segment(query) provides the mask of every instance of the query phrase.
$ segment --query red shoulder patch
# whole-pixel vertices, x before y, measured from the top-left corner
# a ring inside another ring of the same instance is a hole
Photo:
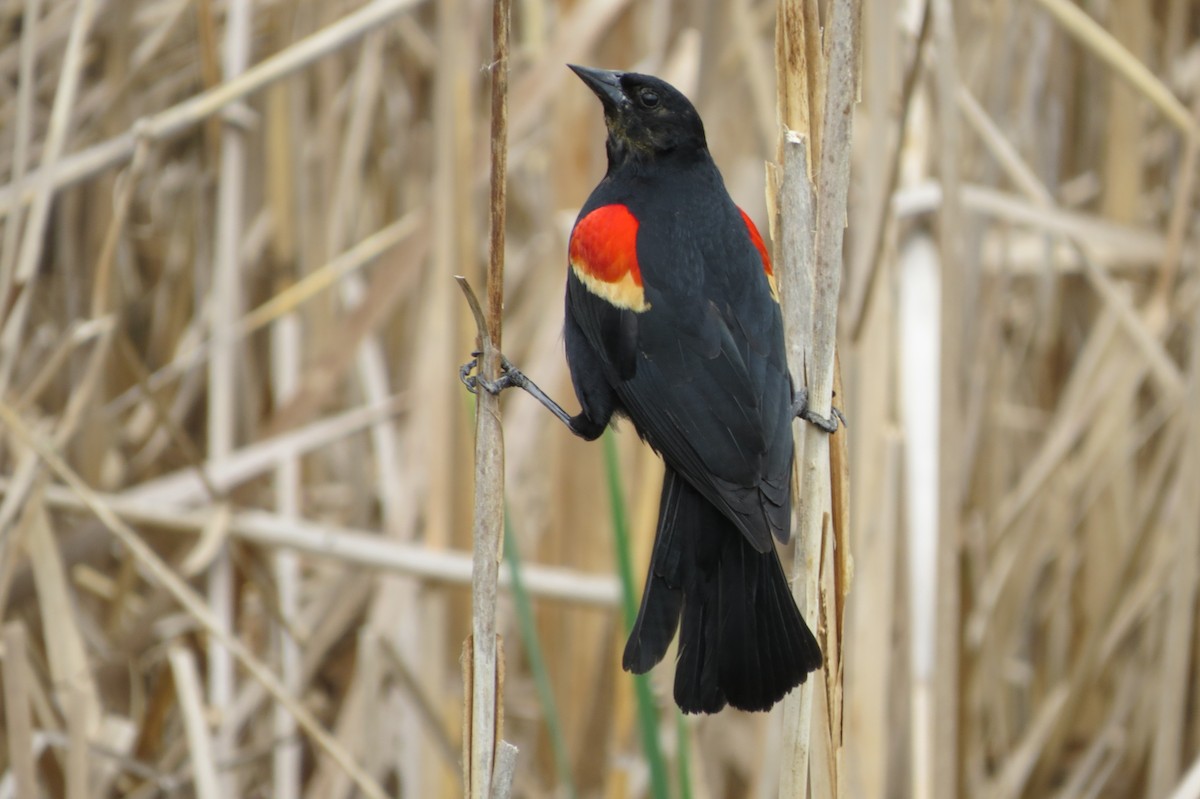
[[[752,242],[758,251],[762,260],[765,273],[771,277],[773,274],[773,269],[768,251],[764,241],[754,223],[744,210],[738,209],[747,228]]]
[[[636,246],[639,223],[624,204],[610,204],[593,210],[577,222],[571,234],[569,245],[569,261],[574,272],[590,291],[616,306],[637,311],[647,310]]]
[[[778,302],[778,293],[771,260],[767,248],[763,239],[754,223],[744,210],[739,207],[739,211],[748,230],[752,243],[759,252],[763,265],[764,271],[768,279],[772,296]]]

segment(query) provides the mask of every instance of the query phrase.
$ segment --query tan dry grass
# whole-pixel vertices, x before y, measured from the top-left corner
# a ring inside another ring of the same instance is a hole
[[[469,629],[471,408],[454,375],[474,330],[449,276],[461,272],[483,287],[488,138],[486,76],[490,7],[461,2],[276,0],[249,4],[245,31],[230,25],[237,3],[111,0],[93,6],[73,0],[14,0],[0,8],[1,397],[0,606],[3,624],[0,792],[37,783],[45,796],[253,795],[339,797],[375,783],[391,796],[458,796],[462,642]],[[863,53],[839,342],[848,433],[849,535],[855,578],[844,611],[842,750],[814,750],[831,766],[817,783],[848,797],[1196,797],[1200,735],[1197,601],[1200,299],[1196,278],[1197,16],[1189,0],[1076,5],[1060,0],[928,3],[863,1]],[[602,171],[600,115],[563,61],[639,68],[665,75],[696,98],[733,195],[764,226],[763,162],[774,155],[774,4],[526,0],[513,16],[505,352],[556,396],[570,396],[559,336],[563,250],[572,215]],[[639,796],[645,790],[628,683],[617,667],[620,641],[600,449],[573,440],[527,398],[504,399],[508,502],[527,565],[577,785],[584,796]],[[776,796],[783,741],[779,714],[689,720],[696,796]],[[943,277],[940,377],[941,421],[936,430],[905,427],[901,287],[916,251],[934,252]],[[505,642],[506,738],[519,745],[515,795],[554,795],[554,765],[504,593],[497,624]],[[622,429],[622,466],[644,563],[659,481],[655,461]],[[933,488],[944,534],[935,561],[914,560],[911,505]],[[912,485],[910,455],[926,446],[942,453],[935,485]],[[927,628],[936,635],[932,673],[914,672],[908,645]],[[940,591],[930,619],[911,618],[908,599],[930,583]],[[811,86],[790,97],[810,115],[824,104]],[[244,73],[225,61],[228,41],[245,47]],[[828,4],[800,3],[791,12],[829,17]],[[669,664],[653,676],[669,709]]]

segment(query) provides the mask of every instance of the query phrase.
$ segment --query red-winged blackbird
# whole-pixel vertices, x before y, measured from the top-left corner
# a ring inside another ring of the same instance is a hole
[[[662,659],[678,626],[680,637],[674,696],[681,711],[713,713],[728,704],[744,710],[767,710],[823,663],[819,647],[795,605],[772,539],[789,540],[793,446],[790,422],[798,414],[832,431],[833,423],[807,414],[803,396],[794,390],[786,363],[782,320],[771,263],[763,240],[749,217],[734,204],[708,151],[702,122],[692,104],[676,89],[656,77],[570,66],[602,101],[607,129],[608,171],[582,208],[570,237],[565,329],[566,354],[581,413],[571,417],[510,364],[492,392],[515,384],[533,393],[579,436],[595,440],[616,415],[627,415],[642,438],[661,454],[666,466],[654,547],[641,605],[623,655],[624,669],[643,674]]]

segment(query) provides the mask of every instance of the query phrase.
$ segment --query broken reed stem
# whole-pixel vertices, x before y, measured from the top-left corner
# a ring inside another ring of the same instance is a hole
[[[786,131],[783,153],[783,170],[779,194],[780,287],[783,310],[789,369],[797,381],[803,379],[811,341],[813,266],[815,262],[813,230],[815,213],[815,202],[808,176],[807,147],[802,136],[793,131]],[[810,471],[801,466],[800,478],[803,497],[814,495],[813,507],[819,523],[815,530],[808,526],[810,514],[793,512],[795,539],[793,595],[806,622],[816,631],[816,581],[821,537],[819,521],[829,507],[829,469]],[[803,797],[808,780],[812,701],[816,675],[810,675],[809,680],[786,697],[783,704],[783,747],[781,760],[780,797]],[[797,439],[796,455],[807,463],[806,434]],[[823,485],[813,485],[823,472]],[[811,509],[801,500],[800,508]]]
[[[841,283],[844,235],[849,184],[853,104],[857,101],[859,29],[859,0],[836,0],[830,7],[823,93],[819,146],[814,148],[818,164],[815,199],[811,195],[802,136],[786,130],[783,145],[784,177],[779,206],[784,299],[789,347],[789,367],[807,389],[810,409],[824,417],[831,414],[836,362],[837,314]],[[821,728],[816,733],[826,739],[816,749],[830,754],[831,762],[821,764],[825,777],[820,783],[831,796],[838,792],[837,753],[841,747],[840,726],[830,721],[841,716],[839,691],[828,691],[840,681],[840,652],[839,619],[825,617],[818,595],[826,534],[832,534],[832,484],[829,436],[812,425],[803,425],[803,447],[797,449],[800,472],[800,516],[793,572],[804,576],[794,592],[808,623],[821,632],[826,665],[834,664],[834,669],[817,674],[784,700],[784,745],[781,762],[780,797],[803,797],[808,790],[814,692],[819,688],[826,690]],[[806,359],[798,365],[794,359],[806,349]]]
[[[498,746],[496,762],[495,779],[493,784],[492,799],[508,799],[512,791],[512,785],[515,777],[518,751],[517,747],[505,741],[500,741]]]
[[[486,391],[477,392],[475,459],[476,465],[473,543],[471,680],[470,729],[464,731],[468,769],[468,795],[474,799],[488,799],[491,795],[496,752],[502,732],[503,712],[497,661],[496,600],[503,531],[504,455],[499,397]],[[488,305],[485,320],[466,280],[459,279],[479,326],[480,348],[479,374],[493,380],[499,374],[506,214],[507,134],[507,91],[510,0],[493,0],[493,58],[491,66],[491,159],[487,293]],[[500,787],[505,794],[511,782],[511,773],[508,782]]]
[[[834,4],[827,34],[829,41],[825,105],[817,184],[816,270],[813,276],[813,326],[812,361],[809,366],[810,409],[827,417],[831,411],[835,373],[838,300],[841,286],[844,236],[849,188],[853,108],[857,100],[858,78],[859,0],[838,0]]]

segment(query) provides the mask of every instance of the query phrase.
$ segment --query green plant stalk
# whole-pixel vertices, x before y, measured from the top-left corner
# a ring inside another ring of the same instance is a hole
[[[507,510],[504,519],[504,556],[508,564],[511,580],[511,590],[514,601],[519,631],[528,661],[550,740],[555,767],[560,786],[565,787],[568,796],[574,799],[577,795],[573,782],[561,723],[552,687],[536,627],[531,601],[523,582],[521,567],[521,555]]]
[[[676,710],[678,752],[677,759],[679,794],[680,799],[692,799],[693,794],[691,785],[690,754],[690,735],[685,719],[682,713]]]
[[[613,524],[618,573],[622,589],[622,605],[626,631],[631,631],[638,610],[633,572],[627,509],[620,483],[615,435],[609,430],[603,435],[606,473]],[[657,799],[669,799],[669,785],[666,766],[658,737],[656,709],[648,678],[644,675],[634,675],[639,728],[645,755],[650,769],[651,783],[651,795]]]

